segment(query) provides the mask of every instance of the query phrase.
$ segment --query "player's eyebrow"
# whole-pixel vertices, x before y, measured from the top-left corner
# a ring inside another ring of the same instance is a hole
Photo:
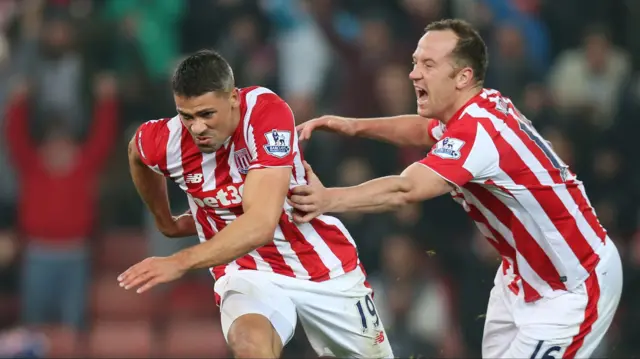
[[[436,61],[434,59],[430,58],[425,58],[427,59],[421,59],[420,62],[422,63],[426,63],[430,62],[434,64],[436,64]],[[418,60],[415,54],[411,56],[414,63],[417,63],[418,61]]]
[[[190,113],[178,108],[176,109],[178,113],[184,116],[196,116],[201,115],[207,113],[215,113],[218,111],[212,108],[207,108],[199,110],[198,111],[194,113]]]

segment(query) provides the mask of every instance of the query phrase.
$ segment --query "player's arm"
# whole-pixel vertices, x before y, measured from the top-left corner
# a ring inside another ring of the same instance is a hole
[[[131,176],[137,191],[144,202],[154,217],[156,225],[162,234],[170,238],[191,236],[196,234],[195,223],[190,215],[182,215],[178,217],[173,217],[171,213],[168,196],[166,180],[164,176],[153,171],[143,162],[136,144],[137,133],[129,143],[128,150],[128,157]]]
[[[438,120],[426,119],[418,115],[400,115],[400,116],[376,118],[364,119],[355,119],[355,132],[356,136],[369,138],[386,142],[400,146],[414,146],[426,148],[430,148],[436,142],[429,133],[430,125]]]
[[[399,175],[383,177],[369,181],[353,187],[333,188],[328,189],[329,206],[327,212],[379,212],[395,210],[410,203],[421,202],[447,193],[454,189],[452,185],[429,168],[417,163],[410,166]]]
[[[456,187],[460,187],[475,178],[489,178],[498,171],[499,156],[489,132],[474,118],[469,117],[463,125],[455,129],[435,145],[424,159],[410,166],[400,176],[390,176],[377,179],[352,187],[325,189],[316,176],[308,185],[294,188],[289,202],[300,212],[294,216],[297,221],[305,222],[323,213],[330,212],[376,212],[392,210],[409,203],[423,201],[446,193]],[[313,173],[307,165],[307,174]]]
[[[309,166],[305,162],[305,166],[309,180],[309,186],[301,186],[293,189],[290,204],[299,211],[294,217],[298,222],[306,222],[323,213],[358,212],[366,213],[392,211],[410,203],[420,202],[449,192],[453,189],[453,185],[429,168],[418,163],[412,164],[399,175],[378,178],[353,187],[324,188]]]
[[[174,255],[177,261],[183,269],[206,268],[228,263],[272,241],[275,231],[280,219],[285,199],[288,193],[291,167],[274,167],[249,171],[245,181],[243,193],[243,209],[244,213],[217,234],[214,239],[184,250]]]
[[[373,118],[347,118],[336,116],[325,116],[305,122],[296,128],[300,133],[300,139],[303,140],[310,138],[312,132],[316,129],[323,129],[349,136],[363,137],[390,143],[399,146],[414,146],[426,148],[430,148],[436,141],[432,132],[437,124],[437,120],[427,119],[418,115],[401,115],[400,116]]]

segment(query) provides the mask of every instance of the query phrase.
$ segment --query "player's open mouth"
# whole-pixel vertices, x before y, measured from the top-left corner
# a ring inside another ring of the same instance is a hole
[[[428,99],[428,95],[427,91],[421,88],[415,87],[416,95],[418,104],[422,104],[426,102]]]

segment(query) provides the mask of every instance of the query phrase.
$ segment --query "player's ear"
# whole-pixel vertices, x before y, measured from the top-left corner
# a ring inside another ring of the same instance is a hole
[[[239,107],[240,104],[238,90],[234,88],[231,92],[229,96],[231,96],[229,98],[231,105],[232,108],[236,108]]]
[[[462,89],[467,87],[471,85],[473,85],[474,77],[473,71],[470,67],[466,67],[461,70],[460,70],[456,76],[456,85],[458,89]]]

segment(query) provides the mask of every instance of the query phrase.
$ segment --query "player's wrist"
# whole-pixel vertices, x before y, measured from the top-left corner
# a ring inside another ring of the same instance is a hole
[[[348,125],[347,128],[349,130],[347,134],[350,136],[354,137],[358,137],[365,133],[367,129],[366,126],[367,126],[367,122],[357,118],[344,118],[344,121],[346,121]]]
[[[179,218],[170,214],[163,216],[156,216],[155,219],[156,226],[161,233],[167,237],[172,238],[177,235],[176,222]]]
[[[342,212],[341,203],[341,188],[326,188],[323,196],[324,198],[322,208],[321,208],[323,213],[334,212]]]
[[[190,250],[188,249],[176,253],[170,256],[173,260],[175,264],[180,271],[188,271],[194,267],[194,262],[192,259],[193,256],[190,255]]]

